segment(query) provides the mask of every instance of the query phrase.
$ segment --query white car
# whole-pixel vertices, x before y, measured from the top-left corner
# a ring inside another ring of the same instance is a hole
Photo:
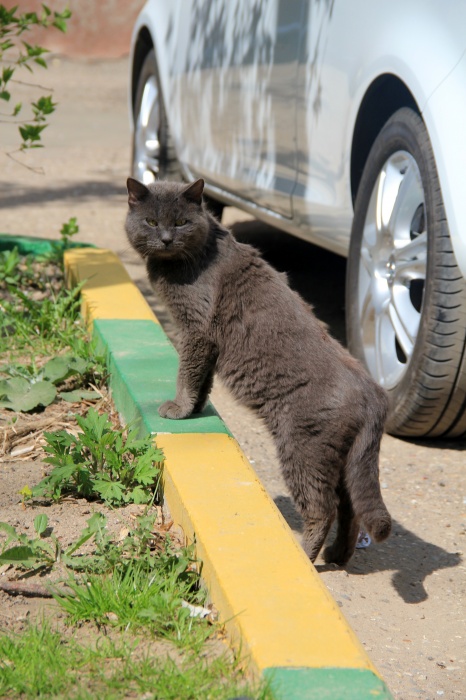
[[[349,349],[388,392],[392,403],[387,430],[405,436],[458,437],[466,435],[466,2],[462,0],[172,0],[148,0],[134,27],[131,55],[131,114],[133,125],[133,176],[147,184],[155,178],[204,178],[211,205],[220,213],[223,205],[234,205],[277,227],[348,257],[346,314]]]

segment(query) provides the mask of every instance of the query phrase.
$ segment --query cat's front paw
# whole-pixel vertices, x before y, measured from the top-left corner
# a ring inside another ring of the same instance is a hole
[[[159,407],[158,411],[160,416],[164,418],[175,419],[175,420],[182,419],[187,417],[192,413],[191,409],[185,407],[179,404],[175,401],[170,400],[165,402]]]

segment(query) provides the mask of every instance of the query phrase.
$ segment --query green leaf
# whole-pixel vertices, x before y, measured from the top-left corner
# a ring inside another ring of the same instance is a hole
[[[52,25],[64,33],[66,33],[67,29],[67,20],[71,19],[72,13],[67,7],[61,12],[54,12],[54,20]]]
[[[129,493],[130,501],[136,504],[142,504],[147,503],[150,498],[151,498],[151,494],[147,492],[148,491],[144,489],[140,486],[137,486]]]
[[[63,223],[60,233],[63,237],[69,237],[75,235],[79,232],[79,226],[77,223],[77,217],[72,217],[65,223]]]
[[[61,382],[75,374],[83,374],[87,368],[87,363],[83,358],[67,355],[53,358],[46,363],[42,370],[42,376],[46,379],[56,384]]]
[[[0,531],[2,531],[6,533],[11,538],[17,538],[17,534],[16,529],[7,523],[3,522],[0,522]]]
[[[6,84],[12,77],[15,71],[16,70],[12,67],[4,67],[2,71],[2,81]]]
[[[121,483],[108,480],[101,478],[99,478],[94,480],[94,490],[101,495],[101,499],[109,503],[113,503],[115,502],[120,503],[123,499],[124,489]]]
[[[0,92],[0,99],[4,100],[5,101],[9,101],[11,97],[11,96],[10,92],[4,90]]]
[[[16,393],[27,392],[29,386],[29,382],[25,379],[21,377],[16,377],[11,379],[6,379],[0,380],[0,399],[6,398],[7,399],[11,392]]]
[[[48,518],[46,514],[38,514],[34,520],[34,528],[38,535],[42,535],[43,533],[47,528],[48,522]]]
[[[54,112],[57,104],[52,101],[52,96],[47,97],[43,96],[36,102],[31,104],[36,114],[40,113],[44,115],[48,115]],[[40,59],[36,59],[37,61]]]
[[[73,476],[79,466],[74,463],[68,454],[68,459],[63,464],[61,459],[60,462],[47,477],[38,484],[39,487],[42,483],[47,483],[52,485],[61,481],[66,481]],[[47,463],[54,464],[53,458],[48,458],[44,460]]]
[[[18,493],[22,496],[24,502],[32,498],[33,493],[32,492],[32,491],[28,485],[26,485],[21,489],[20,489]]]
[[[20,565],[29,568],[33,567],[38,563],[38,558],[33,548],[29,546],[22,545],[11,548],[0,554],[0,564],[4,565],[5,564]]]
[[[56,558],[54,550],[50,544],[46,542],[39,539],[37,539],[31,542],[32,548],[36,554],[37,558],[43,561],[45,557],[37,555],[37,552],[46,553],[48,559],[55,561]]]
[[[67,25],[65,20],[61,18],[56,18],[53,23],[53,26],[60,30],[61,32],[66,33],[67,29]]]
[[[0,397],[4,397],[0,401],[0,406],[12,410],[25,412],[30,411],[39,406],[46,406],[52,403],[56,396],[56,388],[51,382],[45,381],[40,381],[33,384],[21,377],[13,377],[15,378],[0,381]]]
[[[77,541],[68,548],[65,553],[69,556],[82,546],[87,541],[97,533],[100,530],[106,527],[106,518],[103,514],[96,512],[87,522],[88,526],[82,531],[80,536]]]
[[[36,45],[31,45],[24,41],[23,40],[23,44],[26,49],[28,57],[32,58],[40,56],[45,53],[49,53],[49,50],[43,47]],[[37,21],[37,16],[36,19]]]
[[[134,470],[134,479],[141,484],[146,485],[152,485],[159,472],[157,468],[153,466],[149,456],[140,457],[136,466]]]
[[[20,135],[25,143],[25,147],[32,147],[31,143],[32,144],[40,140],[42,131],[46,128],[47,125],[37,125],[27,124],[23,126],[19,126]]]

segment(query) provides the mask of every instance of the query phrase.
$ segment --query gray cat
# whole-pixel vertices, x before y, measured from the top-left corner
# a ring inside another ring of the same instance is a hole
[[[159,407],[160,416],[180,420],[202,410],[210,394],[215,370],[235,397],[260,415],[274,438],[286,482],[304,521],[304,549],[314,562],[337,514],[338,526],[335,542],[325,550],[325,561],[344,565],[353,554],[361,520],[374,540],[383,541],[390,533],[391,519],[382,499],[379,483],[378,456],[387,410],[387,396],[356,360],[329,335],[305,302],[287,285],[286,276],[272,269],[252,246],[242,244],[207,211],[202,200],[204,181],[200,179],[190,185],[160,181],[146,187],[130,177],[127,182],[130,203],[125,227],[130,243],[145,260],[151,283],[171,313],[181,333],[178,348],[180,358],[176,396]]]

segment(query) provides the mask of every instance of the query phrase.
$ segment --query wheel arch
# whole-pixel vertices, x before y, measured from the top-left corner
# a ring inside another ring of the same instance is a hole
[[[368,88],[361,103],[355,123],[351,147],[350,175],[352,200],[354,204],[365,164],[372,146],[379,132],[390,117],[399,109],[403,107],[410,107],[421,116],[421,112],[413,96],[403,81],[393,74],[384,74],[375,79]]]
[[[131,110],[132,118],[134,115],[134,111],[139,75],[147,55],[154,47],[154,43],[150,31],[146,26],[142,26],[134,43],[131,72]]]

